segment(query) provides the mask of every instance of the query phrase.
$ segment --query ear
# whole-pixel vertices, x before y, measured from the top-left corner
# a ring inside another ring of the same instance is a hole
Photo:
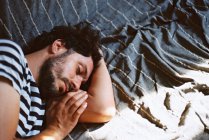
[[[67,51],[67,50],[64,45],[65,45],[61,39],[58,39],[54,41],[49,47],[49,53],[51,54],[55,54],[55,55],[63,53],[66,51]]]

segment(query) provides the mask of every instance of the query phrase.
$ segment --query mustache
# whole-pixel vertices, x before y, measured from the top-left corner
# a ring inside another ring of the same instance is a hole
[[[73,87],[70,83],[68,79],[66,78],[61,78],[61,80],[63,80],[67,88],[67,89],[66,93],[67,92],[73,91],[74,88]]]

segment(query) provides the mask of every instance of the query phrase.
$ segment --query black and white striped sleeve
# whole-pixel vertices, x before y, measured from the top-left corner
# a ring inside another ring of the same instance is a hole
[[[0,76],[6,78],[10,80],[13,86],[18,93],[20,93],[22,88],[23,77],[24,73],[23,74],[24,66],[24,55],[20,47],[20,46],[13,42],[9,40],[6,40],[0,39]]]

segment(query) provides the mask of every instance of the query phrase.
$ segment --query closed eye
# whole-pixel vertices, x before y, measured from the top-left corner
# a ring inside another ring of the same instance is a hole
[[[78,75],[82,74],[81,73],[81,66],[79,64],[76,71],[77,76]]]

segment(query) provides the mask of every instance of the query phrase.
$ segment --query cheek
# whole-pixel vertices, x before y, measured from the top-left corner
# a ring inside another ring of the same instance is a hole
[[[63,69],[62,73],[62,76],[68,79],[72,79],[76,74],[76,68],[72,65],[65,65],[65,67],[63,67],[62,71]]]
[[[58,65],[53,68],[52,69],[52,73],[54,74],[55,78],[61,78],[64,71],[64,68],[62,66]]]

